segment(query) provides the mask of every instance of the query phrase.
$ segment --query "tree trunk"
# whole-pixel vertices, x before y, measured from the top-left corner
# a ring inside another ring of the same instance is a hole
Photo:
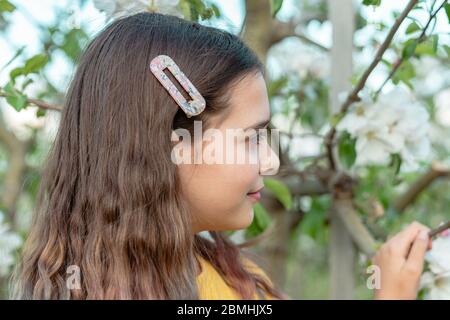
[[[328,0],[329,17],[333,27],[333,43],[331,51],[331,80],[330,109],[331,113],[335,113],[339,111],[340,104],[338,98],[339,93],[349,90],[351,86],[353,39],[354,28],[352,0]],[[350,235],[347,230],[344,224],[332,209],[330,215],[329,263],[330,267],[330,299],[353,299],[354,292],[354,275],[356,250]]]

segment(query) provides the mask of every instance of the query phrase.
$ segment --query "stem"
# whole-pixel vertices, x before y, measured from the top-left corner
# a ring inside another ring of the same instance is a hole
[[[60,111],[62,111],[63,108],[61,106],[57,105],[53,105],[40,100],[35,99],[31,98],[27,98],[27,103],[30,104],[34,105],[42,109]],[[0,92],[0,97],[13,97],[14,95],[6,93],[7,92]]]
[[[450,227],[450,221],[449,221],[430,231],[429,234],[430,238],[437,236],[439,234],[447,229],[449,229]]]
[[[394,202],[393,207],[396,211],[400,213],[404,211],[410,204],[412,204],[421,193],[432,184],[432,182],[441,177],[444,177],[450,175],[449,169],[438,163],[434,163],[428,171],[421,176],[411,185],[407,191],[403,194]]]

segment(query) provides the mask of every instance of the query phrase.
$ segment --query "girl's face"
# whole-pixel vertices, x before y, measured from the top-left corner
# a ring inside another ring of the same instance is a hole
[[[279,158],[269,145],[267,137],[261,136],[260,130],[267,127],[270,117],[269,103],[265,81],[261,73],[247,75],[231,89],[230,107],[226,116],[214,116],[209,122],[208,128],[214,128],[214,134],[209,136],[204,134],[202,142],[193,147],[191,156],[203,155],[202,161],[191,164],[178,164],[183,193],[193,217],[193,229],[194,233],[207,230],[212,231],[235,230],[245,228],[250,225],[253,219],[253,206],[258,199],[258,193],[264,185],[262,176],[277,173],[279,165]],[[219,163],[212,163],[210,159],[213,154]],[[193,141],[198,139],[194,134]]]

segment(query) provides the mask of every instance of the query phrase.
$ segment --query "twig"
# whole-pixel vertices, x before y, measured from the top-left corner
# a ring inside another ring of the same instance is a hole
[[[62,111],[62,106],[49,104],[49,103],[36,99],[31,98],[27,98],[27,103],[30,104],[34,105],[42,109],[60,111]],[[14,95],[6,93],[7,92],[0,92],[0,97],[14,97]]]
[[[384,87],[387,83],[395,74],[398,70],[401,65],[404,61],[403,57],[397,60],[394,65],[388,76],[384,81],[380,87],[375,93],[375,97],[377,97],[381,92]],[[416,41],[418,43],[422,42],[426,35],[426,32],[431,23],[436,16],[437,14],[443,7],[447,1],[448,0],[445,0],[441,5],[434,13],[430,12],[430,16],[425,26]],[[434,1],[433,6],[434,8],[434,3],[437,1]]]
[[[49,104],[43,101],[31,98],[27,99],[27,102],[36,106],[43,109],[53,110],[58,111],[62,111],[62,106]]]
[[[447,222],[432,230],[429,233],[430,238],[432,238],[438,235],[445,230],[450,228],[450,221]]]
[[[282,22],[277,20],[274,21],[273,32],[271,36],[271,41],[270,41],[272,45],[282,40],[287,37],[296,37],[307,44],[311,45],[315,47],[324,52],[328,52],[331,50],[305,35],[301,33],[295,31],[295,27],[299,24],[293,21],[287,22]]]
[[[420,194],[422,192],[434,181],[438,178],[448,176],[450,175],[450,169],[438,163],[433,163],[430,169],[415,181],[406,192],[397,199],[394,203],[392,207],[395,211],[400,213],[404,211],[409,205],[413,203]]]

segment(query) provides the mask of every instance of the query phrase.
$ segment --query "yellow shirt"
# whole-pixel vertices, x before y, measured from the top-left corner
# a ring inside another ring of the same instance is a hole
[[[199,298],[202,300],[240,300],[242,299],[236,291],[226,283],[222,277],[210,263],[201,257],[199,257],[202,269],[201,273],[197,277],[197,282],[199,290]],[[249,271],[263,276],[271,285],[272,283],[266,273],[254,263],[248,259],[244,259],[249,262],[245,264]],[[269,300],[274,298],[267,293],[267,299]],[[254,299],[260,299],[256,293],[255,294]]]

